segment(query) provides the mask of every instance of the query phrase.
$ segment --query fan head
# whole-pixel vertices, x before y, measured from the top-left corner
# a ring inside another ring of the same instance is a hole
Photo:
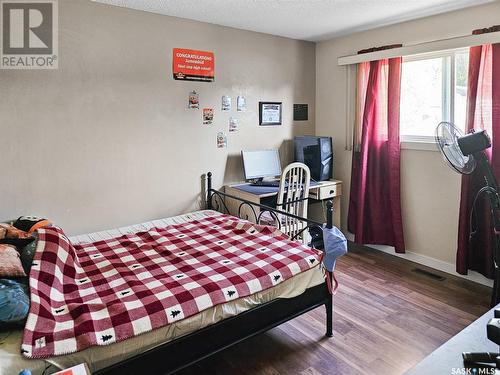
[[[436,129],[436,142],[443,156],[450,166],[456,171],[462,174],[469,174],[473,172],[476,166],[476,161],[472,155],[465,156],[461,150],[458,143],[458,139],[464,135],[456,126],[449,122],[441,122]]]

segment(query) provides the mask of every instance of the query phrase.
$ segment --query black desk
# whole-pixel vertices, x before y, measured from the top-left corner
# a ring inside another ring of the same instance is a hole
[[[434,351],[406,373],[406,375],[426,375],[437,374],[441,375],[456,374],[467,374],[467,372],[461,372],[464,367],[462,359],[462,352],[499,352],[499,347],[487,339],[486,334],[486,324],[492,318],[494,314],[492,309],[471,324]],[[487,371],[482,374],[492,374]],[[497,370],[496,374],[500,374],[500,371]]]

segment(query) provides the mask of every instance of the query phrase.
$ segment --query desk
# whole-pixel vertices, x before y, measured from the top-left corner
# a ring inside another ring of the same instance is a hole
[[[333,199],[333,224],[340,228],[340,197],[342,193],[342,182],[338,180],[330,180],[317,183],[309,188],[309,200],[308,216],[313,211],[310,203],[325,201],[329,199]],[[272,201],[276,199],[278,188],[274,187],[252,186],[248,183],[239,183],[225,186],[225,193],[232,195],[239,198],[247,200],[254,203],[261,204],[270,205]],[[225,203],[232,214],[237,215],[241,203],[233,199],[227,198]],[[242,217],[248,216],[250,220],[254,215],[250,213],[251,209],[246,205],[242,207]],[[261,212],[258,207],[254,207],[257,215]]]
[[[494,317],[494,309],[492,309],[464,329],[425,358],[413,368],[404,374],[407,375],[450,374],[474,374],[474,372],[465,372],[462,357],[462,352],[498,352],[499,348],[496,344],[487,339],[486,326],[489,320]],[[491,374],[495,372],[482,372],[483,374]],[[478,370],[475,374],[481,374]],[[500,308],[499,304],[496,308]],[[497,370],[496,374],[500,373]]]

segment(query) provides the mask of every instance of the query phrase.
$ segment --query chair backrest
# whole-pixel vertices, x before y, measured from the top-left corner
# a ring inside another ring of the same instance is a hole
[[[307,218],[308,199],[310,184],[310,170],[308,166],[302,163],[295,162],[287,166],[282,172],[277,200],[277,209],[302,217]],[[307,225],[305,223],[283,215],[281,219],[281,230],[285,233],[292,237]]]

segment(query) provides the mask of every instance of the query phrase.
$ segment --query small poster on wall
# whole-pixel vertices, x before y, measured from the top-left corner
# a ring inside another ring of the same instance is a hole
[[[231,117],[229,120],[229,132],[234,132],[238,131],[238,119]]]
[[[247,107],[246,102],[246,98],[243,96],[238,96],[237,99],[237,111],[240,112],[246,111]]]
[[[173,78],[176,80],[213,82],[215,77],[215,58],[213,52],[202,51],[178,48],[173,48]]]
[[[189,93],[188,106],[189,109],[199,109],[199,96],[197,92],[193,90]]]
[[[282,102],[259,102],[259,125],[263,126],[266,125],[282,125]]]
[[[294,104],[293,120],[296,121],[307,121],[308,119],[308,104]]]
[[[223,132],[219,132],[217,135],[217,148],[226,148],[227,146],[227,137],[225,133]]]
[[[214,111],[213,108],[204,108],[203,111],[203,124],[206,125],[211,125],[213,122],[214,115]]]
[[[224,95],[223,97],[222,95],[222,111],[230,111],[231,109],[231,97],[229,96]]]

